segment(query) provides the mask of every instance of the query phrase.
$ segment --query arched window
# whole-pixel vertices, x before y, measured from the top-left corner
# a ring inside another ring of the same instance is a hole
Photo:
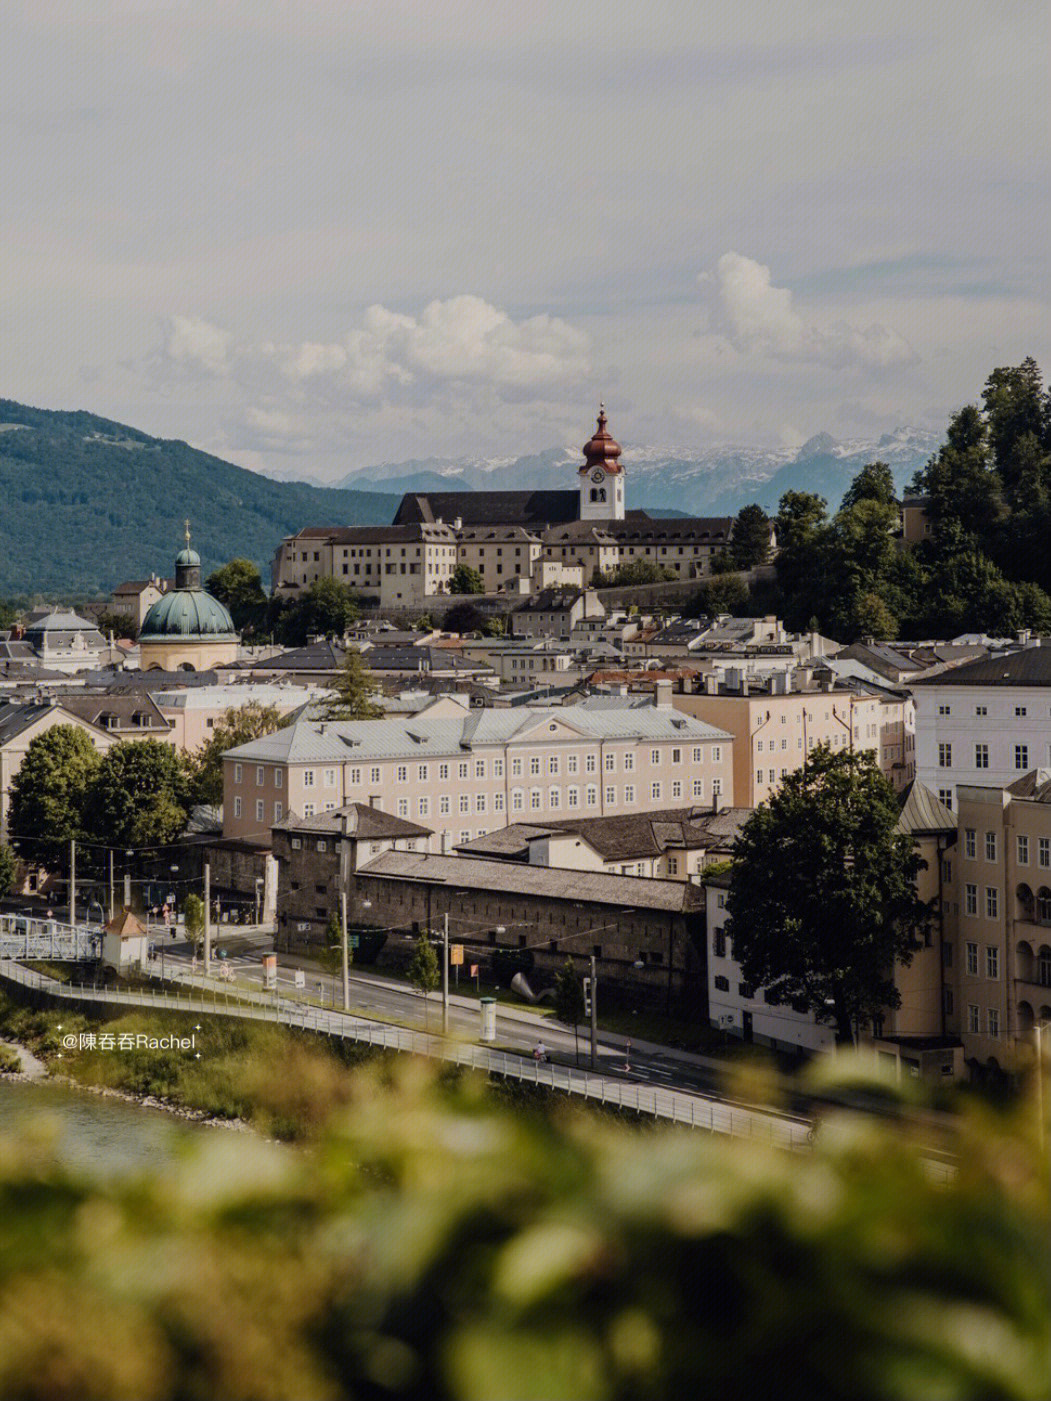
[[[1043,925],[1051,925],[1051,891],[1046,886],[1040,888],[1037,895],[1037,922]]]
[[[1018,1020],[1019,1030],[1024,1033],[1032,1029],[1035,1019],[1032,1006],[1026,1001],[1021,1001],[1018,1005]]]
[[[1037,958],[1037,976],[1040,986],[1051,987],[1051,947],[1045,945],[1040,948]]]
[[[599,488],[592,488],[590,492],[590,500],[593,502],[606,502],[606,491],[604,487]]]
[[[1025,940],[1018,942],[1017,951],[1017,976],[1025,981],[1032,982],[1034,978],[1034,953],[1031,944]]]
[[[1034,918],[1034,897],[1031,889],[1027,884],[1023,883],[1018,886],[1016,893],[1018,904],[1017,918],[1031,923]]]

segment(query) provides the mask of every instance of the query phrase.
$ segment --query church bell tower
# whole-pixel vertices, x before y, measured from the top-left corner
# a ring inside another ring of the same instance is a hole
[[[600,521],[623,520],[625,515],[624,470],[619,461],[622,449],[608,431],[604,404],[600,404],[596,432],[584,446],[584,465],[579,469],[580,517],[582,521]]]

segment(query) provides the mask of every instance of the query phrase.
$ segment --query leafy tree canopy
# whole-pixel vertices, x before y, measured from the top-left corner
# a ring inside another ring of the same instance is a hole
[[[88,789],[102,761],[85,731],[73,725],[56,725],[31,741],[19,770],[12,783],[9,816],[9,832],[13,838],[27,840],[23,855],[30,860],[39,860],[52,869],[65,871],[68,867],[68,845],[70,840],[86,838],[85,808]]]
[[[293,647],[303,646],[314,636],[341,638],[358,617],[357,594],[336,578],[321,578],[313,581],[303,594],[290,603],[275,601],[271,620],[275,636],[285,645]]]
[[[10,846],[0,843],[0,897],[8,895],[15,887],[18,869],[18,861]]]
[[[484,582],[482,574],[477,570],[461,562],[453,571],[449,583],[449,591],[453,594],[484,594]]]
[[[824,746],[814,750],[802,769],[785,777],[778,791],[751,816],[736,845],[727,905],[730,916],[726,929],[746,982],[835,1024],[839,1041],[852,1041],[856,1022],[864,1024],[901,1001],[893,980],[894,963],[910,963],[919,933],[929,926],[930,911],[915,893],[915,881],[922,864],[910,835],[897,832],[898,801],[870,753],[834,752]]]
[[[264,623],[267,611],[267,597],[263,588],[259,568],[253,561],[240,557],[232,560],[208,576],[205,586],[208,591],[228,608],[238,631],[246,634],[257,631]]]
[[[284,724],[281,714],[276,707],[252,701],[226,714],[214,728],[209,740],[191,757],[192,801],[217,807],[223,803],[223,773],[222,756],[226,751],[274,732]]]
[[[87,794],[86,821],[95,840],[107,846],[118,847],[160,846],[173,841],[184,828],[190,799],[190,781],[187,762],[173,747],[160,741],[150,740],[119,742],[106,753],[92,775]]]

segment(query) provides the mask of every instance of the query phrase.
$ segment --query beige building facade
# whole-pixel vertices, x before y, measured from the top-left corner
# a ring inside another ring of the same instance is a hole
[[[629,711],[589,711],[583,704],[570,712],[529,708],[482,709],[445,719],[418,717],[329,724],[303,720],[224,755],[224,837],[268,841],[271,828],[290,812],[309,817],[357,801],[435,830],[432,850],[448,849],[516,821],[649,810],[685,803],[733,802],[732,747],[728,734],[659,706]]]
[[[382,607],[417,604],[435,596],[449,593],[450,580],[458,562],[457,536],[452,526],[439,522],[431,524],[304,529],[280,542],[272,567],[272,583],[275,594],[292,597],[308,588],[315,580],[333,578],[364,593],[378,596]]]
[[[733,735],[735,801],[739,806],[756,807],[775,792],[786,775],[801,768],[811,750],[825,744],[835,752],[846,750],[869,750],[880,760],[882,719],[880,699],[844,689],[810,691],[770,690],[770,685],[787,684],[784,677],[775,677],[765,690],[755,691],[744,681],[744,689],[733,693],[718,689],[713,678],[713,691],[676,691],[672,697],[674,708]]]

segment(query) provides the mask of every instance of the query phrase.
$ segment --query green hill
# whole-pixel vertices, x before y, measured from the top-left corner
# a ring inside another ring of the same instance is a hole
[[[30,593],[107,594],[122,580],[170,573],[175,552],[181,546],[184,518],[189,518],[205,573],[236,555],[255,560],[268,583],[270,559],[282,537],[308,525],[386,524],[391,521],[400,497],[274,481],[176,441],[159,439],[87,412],[47,411],[0,399],[0,596]]]

